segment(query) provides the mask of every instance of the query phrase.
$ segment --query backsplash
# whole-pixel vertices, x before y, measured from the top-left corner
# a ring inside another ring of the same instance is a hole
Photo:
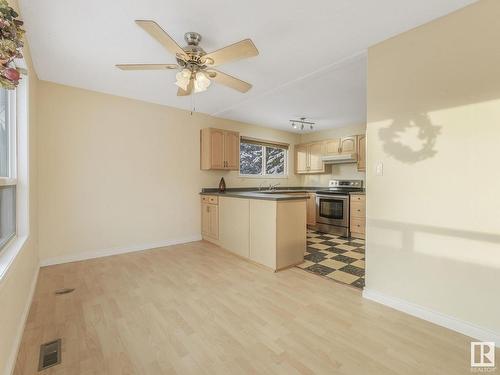
[[[327,186],[329,180],[336,179],[354,179],[361,180],[365,181],[365,172],[358,172],[356,163],[350,164],[340,164],[328,165],[325,174],[305,175],[302,176],[302,186]]]

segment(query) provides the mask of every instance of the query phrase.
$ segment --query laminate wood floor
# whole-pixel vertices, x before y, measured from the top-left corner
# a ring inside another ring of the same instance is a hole
[[[276,273],[244,261],[207,242],[194,243],[42,268],[16,364],[15,375],[37,374],[39,344],[62,337],[62,364],[43,371],[43,375],[114,374],[357,374],[363,375],[420,374],[470,374],[469,347],[470,338],[363,299],[359,290],[315,276],[296,268]],[[53,291],[66,287],[75,288],[74,293],[56,296]]]

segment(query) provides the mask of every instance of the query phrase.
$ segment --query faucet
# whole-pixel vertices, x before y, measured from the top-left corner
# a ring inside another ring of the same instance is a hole
[[[269,184],[269,190],[276,190],[276,186],[277,187],[281,184],[279,183],[275,183],[277,184],[272,185],[274,184]]]

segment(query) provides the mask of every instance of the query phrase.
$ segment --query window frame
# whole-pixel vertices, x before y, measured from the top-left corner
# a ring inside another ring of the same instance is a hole
[[[18,146],[18,138],[17,113],[17,90],[6,90],[7,94],[7,99],[8,113],[7,117],[9,132],[8,146],[9,146],[8,177],[0,176],[0,187],[11,186],[15,186],[15,202],[14,202],[16,211],[14,232],[0,248],[0,253],[8,247],[16,238],[19,230],[18,225],[18,217],[17,213],[18,205],[18,181],[17,176],[18,152],[17,154]]]
[[[287,179],[289,174],[288,173],[288,164],[289,151],[288,147],[268,141],[262,141],[262,143],[256,142],[249,143],[244,141],[246,140],[242,138],[240,140],[240,160],[238,172],[239,172],[239,177],[244,178],[251,178],[274,179]],[[262,166],[260,174],[245,174],[241,173],[241,143],[251,144],[255,145],[259,145],[262,149]],[[267,174],[266,172],[267,152],[266,148],[268,147],[281,149],[285,152],[284,161],[284,167],[283,174]]]

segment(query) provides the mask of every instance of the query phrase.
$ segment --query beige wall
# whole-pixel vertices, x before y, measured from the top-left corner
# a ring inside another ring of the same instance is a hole
[[[448,16],[393,38],[370,49],[368,54],[367,215],[367,289],[408,302],[494,332],[500,334],[500,305],[498,297],[500,289],[500,167],[500,52],[498,40],[500,33],[500,1],[484,0]],[[375,165],[383,161],[384,175],[374,175]]]
[[[298,143],[298,135],[211,117],[168,107],[40,81],[38,93],[40,193],[40,255],[43,262],[49,259],[122,249],[136,249],[162,245],[174,241],[194,240],[200,236],[200,207],[198,193],[202,187],[217,187],[222,175],[225,179],[228,187],[243,186],[257,186],[261,183],[278,182],[282,185],[297,185],[301,183],[300,177],[291,173],[289,178],[272,180],[240,178],[237,172],[199,171],[199,130],[205,126],[236,130],[244,135],[294,144]],[[293,171],[292,147],[288,167]]]
[[[27,186],[29,198],[29,234],[24,244],[7,271],[0,280],[0,374],[9,374],[15,362],[19,342],[24,326],[25,313],[31,302],[31,294],[35,276],[38,269],[37,230],[37,197],[36,140],[37,132],[35,122],[36,93],[38,80],[30,62],[29,48],[26,44],[24,52],[28,64],[29,78],[29,113],[28,132],[29,142],[28,146],[29,154],[29,168],[28,172],[29,186]],[[12,5],[17,8],[17,4]]]
[[[304,175],[302,182],[304,186],[327,186],[330,179],[358,179],[365,180],[365,172],[358,172],[356,163],[351,164],[347,164],[327,165],[325,173],[317,175]],[[355,124],[329,130],[310,133],[301,135],[300,142],[304,143],[348,136],[360,134],[364,134],[366,131],[366,124]]]

